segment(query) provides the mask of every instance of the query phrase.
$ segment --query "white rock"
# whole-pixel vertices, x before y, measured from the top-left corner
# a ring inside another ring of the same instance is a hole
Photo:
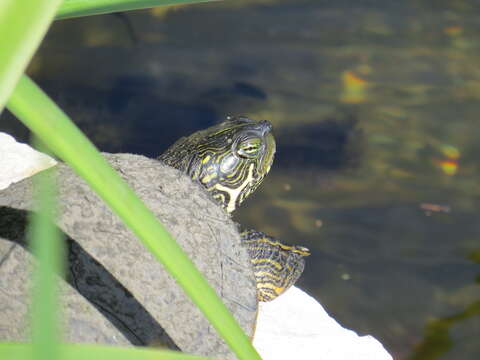
[[[381,343],[371,336],[359,336],[354,332],[344,328],[328,315],[321,305],[313,298],[298,288],[292,287],[281,296],[270,302],[260,303],[256,329],[253,343],[263,360],[281,360],[285,359],[320,360],[392,360],[391,355],[386,351]]]
[[[58,163],[54,159],[47,155],[37,151],[26,144],[16,142],[16,140],[11,136],[5,133],[0,132],[0,190],[7,188],[11,184],[21,180],[53,166]]]

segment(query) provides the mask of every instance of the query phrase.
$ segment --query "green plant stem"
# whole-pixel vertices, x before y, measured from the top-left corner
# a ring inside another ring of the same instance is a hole
[[[56,360],[60,358],[58,346],[59,340],[58,287],[57,276],[62,273],[62,265],[63,253],[62,244],[58,230],[54,224],[56,204],[55,199],[55,184],[51,175],[55,173],[54,169],[35,178],[35,198],[38,204],[38,211],[33,213],[29,222],[28,232],[29,244],[37,260],[33,274],[34,284],[32,296],[31,314],[32,334],[31,332],[34,359]]]
[[[209,360],[209,358],[185,354],[179,352],[164,350],[160,350],[148,348],[136,348],[132,347],[128,348],[103,346],[99,345],[77,345],[66,344],[59,347],[62,355],[62,360],[84,360],[88,359],[111,360],[199,360]],[[5,360],[24,360],[31,359],[31,344],[5,343],[0,343],[0,359]],[[39,356],[35,359],[41,359]]]
[[[261,359],[247,337],[217,295],[176,242],[141,201],[111,167],[85,136],[41,89],[26,76],[22,76],[7,105],[10,111],[19,119],[58,156],[70,165],[100,196],[165,267],[218,331],[239,359]]]
[[[148,8],[157,6],[181,4],[197,3],[213,1],[220,1],[218,0],[64,0],[56,16],[56,19],[61,19],[84,16],[91,15],[95,15],[116,12]]]
[[[44,36],[62,0],[0,0],[0,36],[1,40],[0,61],[0,113],[19,79]]]

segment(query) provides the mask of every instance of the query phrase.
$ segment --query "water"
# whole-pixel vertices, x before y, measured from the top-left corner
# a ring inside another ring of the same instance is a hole
[[[312,249],[300,286],[315,296],[340,323],[363,334],[368,333],[380,339],[396,359],[477,359],[480,352],[478,337],[480,330],[480,224],[478,214],[480,199],[480,181],[478,115],[480,111],[480,44],[480,3],[469,1],[281,1],[238,1],[204,4],[164,11],[143,11],[56,22],[28,71],[64,108],[101,150],[157,156],[177,138],[220,121],[228,114],[240,114],[273,122],[279,148],[273,169],[257,193],[235,214],[236,221]],[[5,113],[0,126],[23,140],[29,138],[26,130]]]

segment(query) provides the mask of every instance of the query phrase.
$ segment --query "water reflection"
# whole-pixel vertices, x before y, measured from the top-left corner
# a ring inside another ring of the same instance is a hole
[[[480,3],[469,1],[345,1],[289,0],[239,1],[180,7],[174,11],[154,10],[56,22],[29,71],[66,110],[102,150],[133,152],[155,157],[179,137],[220,121],[228,114],[240,114],[273,122],[279,150],[271,173],[257,193],[234,215],[239,222],[312,249],[301,285],[316,296],[343,325],[379,337],[396,359],[476,359],[480,350],[478,343],[478,263],[466,258],[478,250],[480,183],[478,124],[480,89],[479,55]],[[0,126],[26,139],[28,132],[4,114]]]

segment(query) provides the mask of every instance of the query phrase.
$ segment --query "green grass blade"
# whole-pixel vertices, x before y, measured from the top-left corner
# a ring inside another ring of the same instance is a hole
[[[58,307],[58,288],[57,277],[63,268],[61,265],[63,256],[60,235],[54,223],[55,217],[55,185],[52,177],[47,175],[53,175],[54,170],[36,178],[35,191],[39,211],[31,214],[28,232],[28,238],[31,249],[37,260],[33,274],[33,289],[31,309],[31,330],[33,359],[52,360],[60,359],[59,350]]]
[[[45,34],[62,0],[1,0],[0,5],[0,113],[16,84]]]
[[[206,2],[213,1],[220,1],[218,0],[64,0],[56,16],[56,19],[61,19],[84,16],[101,14],[124,11],[148,8],[157,6]]]
[[[239,359],[261,359],[247,337],[219,298],[177,243],[133,192],[111,167],[91,143],[60,109],[27,76],[22,76],[7,105],[10,111],[44,142],[54,153],[70,165],[102,198],[164,266],[217,330]]]
[[[144,348],[130,348],[114,347],[94,345],[72,345],[61,345],[60,349],[62,356],[62,360],[85,360],[89,359],[112,360],[209,360],[209,358],[185,354],[179,352]],[[31,360],[31,344],[5,343],[0,343],[0,359],[5,360]],[[37,359],[41,359],[39,356]]]

